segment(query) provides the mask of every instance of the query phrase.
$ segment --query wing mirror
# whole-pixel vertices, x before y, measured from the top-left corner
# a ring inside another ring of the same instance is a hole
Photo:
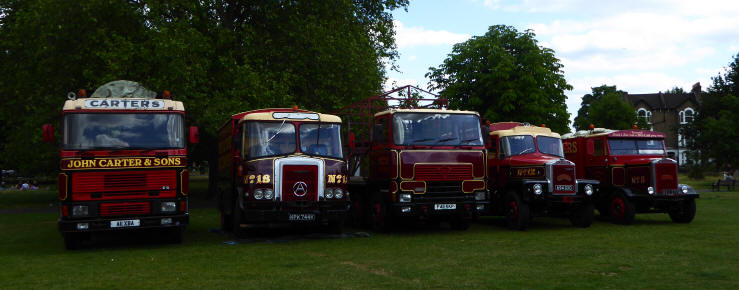
[[[49,143],[53,142],[54,140],[53,124],[45,124],[43,126],[42,124],[43,137],[43,141]]]
[[[194,126],[190,126],[189,129],[189,141],[191,144],[195,144],[199,143],[199,132],[198,127]]]

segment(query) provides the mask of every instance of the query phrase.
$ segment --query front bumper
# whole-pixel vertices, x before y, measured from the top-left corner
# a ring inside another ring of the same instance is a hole
[[[348,207],[349,203],[345,201],[337,201],[327,202],[323,201],[321,202],[312,202],[308,203],[300,202],[283,202],[263,204],[251,204],[247,203],[245,206],[243,219],[244,223],[250,224],[259,223],[318,223],[322,224],[335,221],[343,220],[348,212]],[[315,217],[309,220],[297,219],[290,219],[296,215],[303,217],[310,216]]]
[[[171,215],[143,216],[125,216],[110,218],[102,218],[98,217],[73,219],[59,218],[58,225],[60,232],[88,232],[107,231],[120,230],[139,229],[162,228],[169,228],[189,225],[189,216],[186,212],[185,214]],[[111,227],[115,221],[133,221],[138,220],[138,226]],[[86,224],[85,228],[80,227],[81,224]],[[170,222],[163,225],[163,220]]]
[[[453,217],[472,218],[483,215],[489,211],[489,201],[483,201],[468,200],[464,201],[453,201],[438,199],[440,200],[428,201],[397,202],[390,205],[393,216],[404,217],[434,218],[439,217],[443,218]]]

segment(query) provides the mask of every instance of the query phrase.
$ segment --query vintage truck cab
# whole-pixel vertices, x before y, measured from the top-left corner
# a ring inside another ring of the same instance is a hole
[[[574,134],[569,134],[564,136],[565,156],[577,164],[577,177],[599,180],[601,185],[601,191],[594,195],[594,202],[601,215],[609,216],[614,223],[629,224],[633,222],[636,213],[668,213],[673,221],[679,223],[688,223],[693,220],[696,210],[695,199],[700,196],[692,187],[678,183],[677,169],[678,165],[675,160],[667,158],[664,143],[665,134],[646,130],[612,130],[600,128],[584,131],[579,131]]]
[[[488,153],[487,165],[488,169],[488,188],[490,192],[491,214],[506,216],[508,227],[521,230],[528,228],[532,216],[537,215],[564,216],[569,217],[572,224],[578,227],[589,227],[593,219],[593,205],[590,198],[598,189],[598,182],[594,180],[577,179],[575,175],[575,164],[565,159],[559,134],[545,127],[538,127],[516,122],[491,123],[488,127],[489,134],[487,143]]]

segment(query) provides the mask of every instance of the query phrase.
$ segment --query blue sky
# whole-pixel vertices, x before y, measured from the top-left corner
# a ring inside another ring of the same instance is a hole
[[[500,24],[513,26],[518,30],[533,29],[540,46],[551,48],[564,66],[565,79],[575,88],[566,92],[570,120],[574,119],[583,95],[591,92],[591,87],[608,84],[630,93],[654,93],[678,86],[689,92],[694,83],[700,82],[704,90],[711,84],[711,78],[722,72],[739,50],[739,1],[678,1],[654,0],[638,1],[538,0],[511,1],[499,0],[463,0],[453,1],[431,0],[411,0],[408,11],[400,10],[394,11],[397,44],[400,57],[396,62],[400,72],[391,71],[386,86],[411,84],[426,89],[428,81],[424,76],[430,68],[439,66],[455,44],[485,33],[490,26]]]

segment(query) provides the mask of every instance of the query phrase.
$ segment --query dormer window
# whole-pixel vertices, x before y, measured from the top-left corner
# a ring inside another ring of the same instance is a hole
[[[679,112],[680,125],[681,124],[685,124],[693,122],[695,113],[693,109],[689,107]]]
[[[638,117],[644,119],[650,124],[652,123],[652,115],[651,111],[649,111],[643,108],[639,108],[641,109],[638,109],[637,114]]]

